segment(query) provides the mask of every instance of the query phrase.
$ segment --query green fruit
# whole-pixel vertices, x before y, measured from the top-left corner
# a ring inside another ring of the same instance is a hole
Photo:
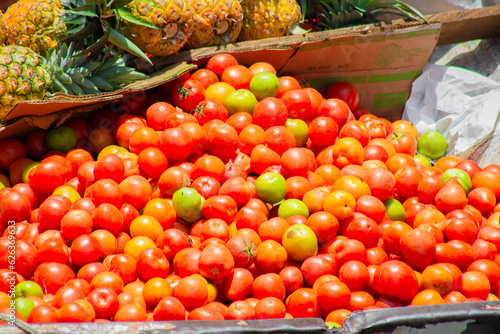
[[[389,216],[390,220],[395,221],[400,221],[404,222],[406,218],[405,211],[404,207],[403,206],[399,201],[393,198],[387,199],[384,203],[386,210],[387,215]]]
[[[32,310],[36,307],[35,303],[31,300],[26,298],[17,298],[15,299],[14,300],[14,305],[15,309],[19,312],[27,319]]]
[[[469,193],[472,189],[472,182],[469,174],[465,171],[461,169],[455,168],[450,168],[443,173],[441,177],[442,181],[445,182],[449,179],[452,178],[456,178],[462,186],[468,196]]]
[[[282,245],[287,252],[288,258],[292,260],[292,261],[301,262],[309,257],[313,256],[317,253],[318,249],[318,243],[317,238],[313,230],[308,226],[304,224],[296,224],[289,227],[285,232],[282,238]]]
[[[295,138],[296,142],[296,147],[302,147],[306,144],[308,137],[309,128],[306,122],[300,119],[294,119],[288,118],[286,121],[285,127],[289,129],[291,131]]]
[[[325,322],[326,325],[330,328],[340,328],[343,327],[339,324],[335,322]]]
[[[414,158],[415,162],[428,166],[432,166],[432,164],[430,160],[426,157],[422,155],[415,155]]]
[[[245,112],[253,115],[253,111],[258,102],[254,94],[250,91],[246,89],[239,89],[227,95],[225,102],[225,106],[229,114],[231,115],[235,114],[239,112]]]
[[[15,287],[14,292],[15,298],[24,298],[33,296],[42,298],[43,296],[43,291],[40,285],[35,282],[31,281],[25,281],[18,283]]]
[[[259,199],[267,203],[274,204],[278,203],[284,199],[286,194],[286,181],[284,177],[280,174],[272,172],[268,172],[261,175],[257,178],[255,185],[256,193]]]
[[[250,91],[254,94],[256,98],[260,101],[267,97],[274,97],[278,94],[280,85],[279,80],[277,76],[271,73],[267,72],[260,72],[253,76],[250,83]]]
[[[448,145],[445,139],[438,131],[430,130],[420,136],[417,142],[417,150],[418,154],[425,156],[432,160],[438,159],[445,155]]]
[[[307,218],[309,217],[309,210],[305,203],[297,199],[290,199],[283,201],[280,205],[278,211],[278,216],[284,219],[286,219],[292,216],[299,215],[301,215]]]
[[[27,165],[24,169],[22,173],[22,181],[25,183],[29,183],[29,179],[28,178],[30,170],[40,165],[40,162],[36,162],[36,161]]]
[[[58,151],[66,153],[75,148],[77,143],[77,137],[76,133],[72,128],[65,126],[61,126],[59,127],[48,131],[46,139],[47,148],[51,151]]]
[[[172,197],[173,206],[176,212],[178,217],[182,219],[188,223],[193,223],[203,218],[202,207],[204,199],[196,190],[192,188],[184,187],[176,191]]]

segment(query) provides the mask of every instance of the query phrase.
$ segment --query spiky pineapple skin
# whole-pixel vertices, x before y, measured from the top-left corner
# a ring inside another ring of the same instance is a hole
[[[188,41],[188,48],[198,48],[216,45],[222,45],[236,42],[241,30],[243,17],[242,8],[238,0],[190,0],[195,13],[193,17],[194,23],[194,31]]]
[[[294,0],[244,0],[241,2],[244,17],[242,29],[239,38],[242,41],[284,36],[288,34],[289,28],[298,23],[301,18],[301,11],[298,3]]]
[[[0,23],[1,27],[5,34],[4,45],[16,45],[28,47],[34,51],[43,55],[47,49],[58,47],[58,41],[64,34],[66,27],[61,21],[61,17],[63,13],[62,7],[59,0],[20,0],[9,7],[4,14]]]
[[[128,4],[133,15],[153,23],[163,29],[154,29],[138,25],[131,24],[129,27],[132,34],[131,40],[146,53],[158,56],[165,56],[173,54],[180,50],[187,42],[193,31],[193,8],[187,0],[135,0]]]
[[[0,48],[0,121],[2,121],[15,104],[21,101],[26,100],[42,99],[52,84],[52,76],[47,66],[43,64],[42,60],[39,55],[29,48],[18,46],[4,46]]]
[[[4,14],[3,11],[0,10],[0,46],[4,45],[5,39],[5,34],[2,23],[3,15]]]

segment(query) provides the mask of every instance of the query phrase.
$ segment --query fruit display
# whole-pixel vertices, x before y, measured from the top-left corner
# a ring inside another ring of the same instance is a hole
[[[0,250],[0,313],[8,314],[11,309],[17,318],[28,323],[134,321],[290,319],[295,318],[320,318],[330,325],[341,326],[351,312],[385,308],[500,300],[500,165],[480,166],[476,162],[446,155],[447,142],[439,132],[420,133],[410,121],[381,119],[360,105],[356,86],[346,82],[332,83],[325,92],[302,86],[294,76],[279,76],[270,64],[260,61],[246,68],[228,53],[212,56],[200,68],[150,90],[126,95],[119,102],[46,130],[38,129],[21,138],[0,140]]]

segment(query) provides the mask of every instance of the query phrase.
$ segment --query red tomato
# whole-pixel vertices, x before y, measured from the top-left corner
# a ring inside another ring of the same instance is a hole
[[[347,121],[351,112],[350,112],[349,107],[345,102],[339,99],[332,98],[324,100],[318,109],[318,116],[323,116],[332,118],[338,125],[341,128]]]
[[[207,300],[208,296],[208,289],[206,284],[202,278],[194,276],[188,276],[181,279],[178,284],[175,290],[174,296],[188,309],[194,309],[203,305],[204,305]]]
[[[299,84],[298,80],[291,76],[281,76],[283,77],[279,77],[279,91],[276,97],[276,98],[280,99],[286,92],[293,90],[297,90],[301,89],[300,82]]]
[[[205,89],[201,83],[194,79],[180,79],[174,83],[171,89],[171,97],[174,103],[179,107],[185,111],[190,112],[195,109],[198,104],[204,100]]]
[[[415,155],[417,146],[417,142],[414,136],[410,134],[403,133],[399,134],[397,133],[393,133],[388,135],[386,139],[387,139],[394,148],[397,153],[404,153],[409,155],[413,157]]]
[[[9,170],[9,168],[13,162],[19,159],[27,157],[27,151],[25,145],[20,141],[16,139],[5,139],[0,141],[0,169]]]
[[[31,170],[28,177],[30,186],[37,192],[44,194],[50,194],[58,187],[63,185],[72,178],[73,174],[71,163],[63,157],[59,156],[52,156],[45,159],[36,167]]]
[[[42,129],[38,129],[31,132],[25,137],[23,142],[26,148],[27,156],[31,158],[36,161],[42,160],[45,155],[48,151],[46,144],[46,139],[47,131]]]
[[[228,277],[223,280],[222,285],[222,291],[227,299],[233,301],[242,300],[250,296],[252,292],[252,288],[254,281],[254,279],[251,272],[244,268],[234,268],[234,270]]]
[[[174,163],[179,161],[184,160],[191,154],[192,148],[192,141],[191,137],[187,131],[183,129],[179,128],[170,128],[163,131],[159,136],[157,147],[166,156],[169,163]]]
[[[238,61],[231,55],[226,53],[222,53],[211,57],[207,62],[205,65],[205,68],[211,71],[212,71],[219,76],[221,76],[225,69],[231,66],[238,65]]]
[[[221,76],[221,82],[225,82],[233,86],[236,90],[241,89],[248,89],[250,85],[250,82],[252,78],[252,74],[248,68],[242,65],[233,65],[226,68],[223,72]]]
[[[155,308],[153,312],[153,319],[156,321],[166,321],[181,320],[185,320],[186,314],[185,316],[186,311],[184,306],[180,300],[172,296],[168,296],[162,298]]]
[[[332,118],[328,117],[321,116],[313,119],[309,125],[309,130],[308,132],[310,140],[316,145],[323,147],[330,145],[334,143],[338,135],[339,129],[338,124]]]
[[[292,293],[287,299],[286,302],[287,311],[295,318],[296,317],[298,318],[321,317],[322,314],[322,310],[318,302],[318,298],[317,294],[315,290],[311,288],[300,288]]]
[[[227,313],[225,317],[226,320],[250,320],[255,318],[255,314],[254,307],[247,302],[243,300],[232,302],[228,307]]]
[[[369,130],[364,123],[360,121],[354,120],[355,121],[350,121],[344,124],[341,129],[339,134],[339,138],[350,137],[357,139],[363,147],[367,146],[371,138]]]
[[[304,120],[308,119],[310,114],[312,110],[312,102],[310,97],[308,93],[300,89],[290,90],[283,94],[281,99],[285,104],[288,110],[289,118],[300,119]]]
[[[281,319],[285,318],[286,314],[286,306],[282,301],[277,298],[273,297],[266,297],[257,302],[255,306],[255,319],[272,319],[276,318]]]
[[[342,168],[348,165],[353,164],[360,165],[363,161],[363,148],[359,141],[353,138],[346,137],[340,139],[335,142],[332,149],[332,154],[335,167]]]
[[[217,76],[213,71],[205,69],[198,69],[198,70],[194,72],[190,77],[194,79],[201,83],[204,87],[206,89],[213,84],[219,82],[219,78]]]
[[[300,269],[308,286],[313,286],[317,279],[325,275],[331,275],[335,273],[337,268],[333,263],[321,255],[315,255],[317,256],[312,256],[304,260],[300,268]]]
[[[403,257],[410,263],[418,269],[422,270],[432,262],[434,258],[436,250],[436,241],[433,235],[428,231],[421,229],[416,229],[403,233],[400,240],[400,247]]]
[[[259,144],[253,149],[250,157],[251,159],[250,166],[251,164],[251,169],[255,174],[261,175],[267,168],[275,165],[279,165],[281,161],[280,156],[275,152],[266,146]]]
[[[355,110],[357,108],[359,101],[359,95],[357,90],[355,86],[348,82],[340,81],[330,85],[325,93],[326,99],[335,98],[340,99],[347,103],[351,111]]]
[[[194,114],[199,124],[203,125],[212,120],[216,119],[220,120],[224,122],[228,119],[229,115],[227,110],[224,105],[219,102],[215,100],[210,99],[206,99],[201,101],[194,110]]]
[[[396,260],[393,260],[382,263],[376,270],[374,278],[374,284],[376,291],[382,295],[393,297],[401,301],[407,301],[413,298],[417,294],[419,287],[417,277],[411,267],[404,263]]]
[[[260,144],[266,144],[266,134],[264,130],[259,126],[254,124],[250,124],[243,128],[239,135],[239,150],[243,153],[249,155],[252,153],[254,147]]]
[[[253,120],[254,124],[258,125],[265,130],[273,126],[285,126],[286,120],[288,117],[288,112],[286,106],[280,99],[272,97],[268,97],[258,102],[253,112]]]
[[[318,297],[318,302],[325,312],[330,312],[336,309],[346,308],[349,307],[351,295],[351,292],[347,285],[339,281],[334,280],[330,280],[323,283],[317,286],[316,290]]]
[[[232,126],[225,124],[219,125],[213,127],[208,131],[205,143],[204,151],[219,158],[223,161],[227,161],[237,150],[239,145],[238,138],[238,134]]]
[[[110,288],[104,287],[99,287],[92,291],[86,298],[91,304],[94,309],[96,314],[96,318],[111,319],[115,315],[119,308],[119,301],[118,296],[114,290]]]

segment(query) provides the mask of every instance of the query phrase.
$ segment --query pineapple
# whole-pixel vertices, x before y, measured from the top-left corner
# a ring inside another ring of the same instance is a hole
[[[21,46],[6,46],[0,47],[0,122],[2,122],[6,115],[14,105],[23,100],[36,100],[43,99],[47,94],[59,92],[73,95],[96,94],[105,91],[111,91],[136,80],[148,78],[148,76],[126,65],[130,55],[122,57],[107,57],[111,52],[108,48],[102,58],[92,61],[85,55],[78,55],[71,45],[62,44],[57,51],[53,48],[47,52],[47,57],[42,57],[29,48]]]
[[[174,54],[184,46],[193,32],[193,27],[194,23],[193,18],[194,12],[192,7],[187,0],[134,0],[127,5],[133,16],[152,23],[162,29],[156,29],[129,23],[128,26],[132,34],[131,40],[141,48],[145,52],[153,55],[164,56]]]
[[[3,11],[0,10],[0,46],[4,44],[5,38],[5,33],[3,29],[2,22],[1,24],[3,17]]]
[[[28,47],[38,53],[43,54],[50,48],[56,48],[58,45],[58,41],[64,34],[66,28],[64,23],[60,20],[63,12],[62,7],[59,0],[35,0],[25,1],[21,0],[13,4],[6,10],[0,23],[0,31],[3,31],[5,35],[4,45],[16,45]]]
[[[195,13],[193,18],[194,22],[194,32],[188,40],[188,47],[193,48],[197,48],[232,43],[236,42],[241,30],[243,17],[242,8],[238,0],[190,0]]]
[[[289,32],[294,26],[298,24],[302,17],[301,10],[298,4],[295,0],[243,0],[241,3],[243,10],[243,26],[239,38],[242,41],[284,36],[289,34]]]

